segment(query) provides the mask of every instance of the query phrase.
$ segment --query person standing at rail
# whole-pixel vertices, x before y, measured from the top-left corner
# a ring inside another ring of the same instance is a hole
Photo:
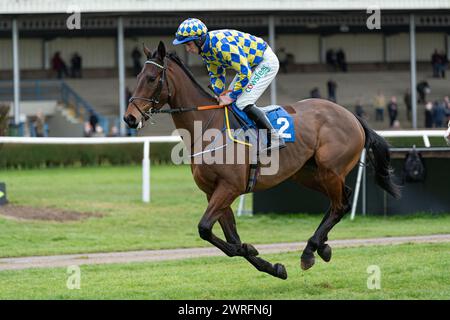
[[[239,31],[229,29],[209,31],[203,22],[194,18],[189,18],[182,22],[177,30],[174,45],[184,44],[187,52],[200,55],[208,70],[211,84],[220,105],[228,105],[233,104],[243,111],[255,122],[259,129],[266,129],[268,133],[268,145],[266,150],[285,147],[284,142],[272,125],[264,112],[257,107],[255,103],[274,79],[279,69],[279,60],[267,43],[262,39],[253,35]],[[230,85],[229,90],[225,92],[225,81],[226,69],[233,69],[237,73]]]

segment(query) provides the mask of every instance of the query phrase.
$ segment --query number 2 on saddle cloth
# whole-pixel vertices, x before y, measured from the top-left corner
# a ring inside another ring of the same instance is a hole
[[[256,124],[249,118],[245,112],[241,110],[233,103],[225,108],[224,130],[228,130],[228,138],[237,143],[242,143],[249,146],[253,144],[243,140],[242,136],[249,137],[252,133],[255,138],[257,128]],[[283,138],[285,142],[295,142],[295,130],[293,118],[283,107],[276,105],[271,105],[261,108],[266,114],[274,129],[277,130],[281,138]],[[266,144],[267,142],[267,136],[263,134],[261,143]],[[246,132],[251,129],[252,132]]]

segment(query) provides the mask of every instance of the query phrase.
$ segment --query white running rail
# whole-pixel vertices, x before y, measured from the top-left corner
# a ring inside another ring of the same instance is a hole
[[[61,138],[57,137],[53,138],[51,137],[47,138],[33,137],[34,138],[26,137],[0,137],[0,143],[23,144],[102,144],[116,144],[139,143],[143,143],[144,146],[143,150],[142,171],[142,200],[147,203],[150,202],[150,143],[174,143],[182,141],[181,136],[151,136],[149,137],[113,137],[71,138]]]
[[[431,145],[429,137],[441,137],[447,140],[447,135],[446,131],[442,130],[417,130],[401,131],[391,130],[389,131],[378,131],[376,133],[385,138],[392,137],[422,137],[425,147],[429,148]],[[361,177],[365,169],[366,150],[364,149],[361,155],[360,160],[360,165],[358,169],[357,179],[353,201],[352,209],[350,217],[351,220],[354,220],[356,211],[357,203],[359,196],[360,187],[361,181]]]
[[[31,137],[0,137],[0,143],[25,144],[110,144],[143,143],[143,161],[142,198],[144,202],[150,202],[150,143],[174,143],[182,141],[181,136],[150,136],[148,137],[109,137],[69,138],[51,137],[45,138]],[[441,130],[407,130],[398,131],[394,130],[386,131],[377,131],[377,133],[383,137],[422,137],[426,147],[430,147],[429,137],[440,137],[448,139],[447,136],[450,132],[450,128],[449,131]],[[353,220],[355,215],[356,205],[352,207],[351,219]],[[359,194],[359,187],[354,196],[357,202]],[[362,173],[364,166],[360,166],[358,176]],[[240,216],[243,212],[238,212],[237,215]],[[240,196],[244,197],[245,195]]]

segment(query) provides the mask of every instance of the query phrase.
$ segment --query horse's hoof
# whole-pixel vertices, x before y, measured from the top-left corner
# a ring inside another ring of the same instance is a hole
[[[301,262],[301,266],[302,270],[306,270],[305,271],[311,268],[315,263],[315,258],[313,254],[311,257],[303,257],[302,255]]]
[[[255,256],[259,255],[259,253],[255,247],[253,245],[244,243],[245,244],[242,244],[243,251],[244,249],[245,256]]]
[[[279,263],[276,263],[274,266],[275,272],[275,276],[281,279],[286,280],[287,278],[287,272],[285,266]]]
[[[326,262],[329,262],[331,259],[332,254],[332,250],[330,246],[328,244],[324,244],[324,245],[318,248],[317,252],[320,257]]]

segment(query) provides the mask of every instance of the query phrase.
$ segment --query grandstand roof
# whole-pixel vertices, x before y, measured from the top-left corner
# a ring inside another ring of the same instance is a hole
[[[371,6],[377,5],[383,10],[427,10],[450,9],[450,0],[378,0],[374,1],[350,0],[251,0],[244,1],[240,0],[216,1],[192,0],[172,0],[168,1],[160,0],[66,0],[17,0],[13,1],[0,1],[0,14],[36,14],[73,12],[74,5],[79,12],[94,13],[107,12],[111,13],[124,12],[171,12],[175,11],[186,12],[192,11],[199,12],[218,11],[222,10],[227,11],[293,11],[350,10],[365,10]]]

